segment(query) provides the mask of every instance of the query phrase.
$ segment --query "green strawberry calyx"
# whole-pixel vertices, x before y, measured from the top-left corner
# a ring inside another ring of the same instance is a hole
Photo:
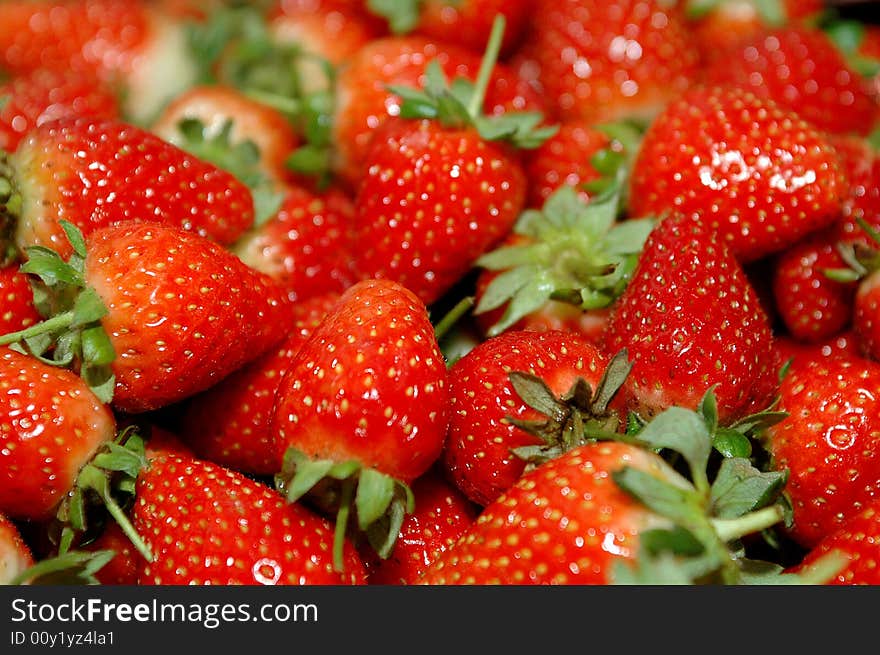
[[[59,555],[42,559],[20,573],[8,583],[12,585],[101,585],[95,574],[116,556],[116,552],[112,550],[82,551],[75,551],[71,550]]]
[[[397,34],[405,34],[410,32],[418,26],[423,0],[367,0],[366,5],[367,9],[375,15],[385,19],[392,33]],[[457,4],[457,0],[452,0],[449,4]]]
[[[314,459],[295,448],[290,448],[285,454],[282,470],[275,477],[275,486],[291,504],[307,497],[326,513],[335,514],[335,530],[333,550],[334,567],[338,572],[344,569],[343,553],[346,536],[351,532],[366,539],[372,549],[384,560],[390,555],[398,538],[403,520],[414,508],[414,497],[409,485],[356,460],[338,461],[327,459]]]
[[[556,190],[546,201],[540,210],[530,209],[520,214],[512,233],[523,237],[522,242],[502,246],[479,257],[476,266],[498,273],[487,286],[474,309],[476,315],[505,306],[502,316],[488,331],[489,337],[502,332],[550,300],[559,300],[578,306],[584,311],[608,307],[623,291],[631,278],[646,240],[655,223],[651,218],[618,220],[621,188],[620,184],[612,184],[585,204],[572,187],[565,185]]]
[[[875,271],[880,270],[880,232],[876,229],[862,217],[857,217],[856,222],[875,245],[870,245],[859,242],[837,242],[836,248],[847,267],[841,268],[828,268],[823,270],[823,274],[832,280],[846,284],[847,283],[859,282]]]
[[[28,274],[33,290],[35,307],[44,320],[19,331],[0,336],[0,345],[9,345],[17,350],[31,355],[50,365],[76,370],[103,403],[111,403],[115,386],[115,376],[111,366],[116,354],[112,342],[100,322],[108,310],[96,292],[86,285],[84,274],[86,247],[82,232],[71,223],[62,220],[61,225],[74,251],[66,263],[54,250],[41,246],[32,246],[25,249],[26,260],[19,269]]]
[[[481,137],[488,141],[505,141],[518,148],[527,149],[536,148],[558,131],[558,125],[544,125],[544,115],[539,112],[508,112],[498,115],[484,116],[483,106],[487,89],[497,60],[506,23],[504,16],[500,14],[495,18],[485,52],[475,82],[459,77],[449,82],[437,60],[431,60],[426,69],[424,89],[419,89],[398,85],[390,85],[388,90],[401,98],[400,117],[408,119],[423,119],[436,120],[445,127],[453,129],[475,128]]]
[[[788,20],[788,14],[783,0],[751,0],[750,4],[752,5],[756,14],[761,20],[763,24],[769,27],[776,27],[784,25]],[[700,19],[721,8],[729,0],[688,0],[685,5],[686,16],[691,19]]]

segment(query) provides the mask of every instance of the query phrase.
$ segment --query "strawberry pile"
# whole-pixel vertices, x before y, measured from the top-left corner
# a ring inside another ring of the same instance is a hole
[[[210,0],[5,0],[0,6],[0,583],[389,585],[504,584],[878,584],[880,578],[880,27],[835,12],[818,0],[457,0]]]

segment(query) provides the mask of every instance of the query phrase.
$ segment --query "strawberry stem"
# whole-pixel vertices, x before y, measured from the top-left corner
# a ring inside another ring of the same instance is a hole
[[[73,325],[77,313],[73,310],[69,310],[16,332],[0,335],[0,345],[7,345],[47,334],[52,334],[65,329]]]
[[[434,327],[435,335],[438,342],[443,339],[458,322],[463,317],[467,314],[473,306],[475,300],[473,296],[469,296],[462,299],[444,315],[441,318]]]
[[[722,541],[729,542],[750,534],[769,528],[783,520],[784,516],[782,507],[778,505],[772,505],[733,519],[723,519],[715,518],[711,519],[711,524]]]
[[[506,18],[501,14],[497,14],[494,20],[487,45],[475,83],[470,101],[467,106],[467,112],[473,118],[479,116],[481,112],[492,73],[497,62],[506,25]]]
[[[356,486],[352,478],[347,478],[342,481],[340,493],[340,504],[337,511],[334,531],[333,560],[334,570],[340,573],[344,571],[344,547],[349,519]]]

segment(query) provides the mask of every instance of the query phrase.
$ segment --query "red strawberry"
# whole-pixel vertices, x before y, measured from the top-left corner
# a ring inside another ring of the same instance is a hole
[[[701,526],[691,537],[703,545],[696,551],[710,556],[697,576],[736,584],[742,577],[725,544],[733,535],[715,532],[706,498],[677,473],[655,452],[619,442],[589,443],[550,460],[522,476],[507,492],[485,508],[457,543],[440,555],[419,581],[423,584],[515,584],[519,585],[608,584],[626,579],[631,584],[670,583],[669,574],[679,584],[694,583],[694,571],[676,571],[671,566],[680,556],[685,562],[689,556],[677,550],[673,536],[691,520],[690,529]],[[729,516],[760,515],[760,523],[772,525],[780,520],[781,512],[776,505],[752,512],[757,506],[750,501]],[[670,505],[654,504],[651,498],[662,495],[689,499],[692,505],[677,517]],[[651,551],[657,547],[667,555],[666,567],[653,568]],[[677,422],[690,413],[684,411],[668,417]],[[764,490],[778,485],[778,481],[762,480]],[[662,432],[681,431],[682,426],[666,425]],[[761,478],[755,469],[745,478],[754,482]],[[701,479],[700,486],[709,484],[704,472],[693,474]],[[693,471],[706,462],[695,457]],[[715,480],[727,479],[727,467]],[[670,541],[652,541],[664,533]],[[731,532],[754,530],[755,524]],[[707,433],[698,438],[706,447]],[[629,565],[635,561],[640,566],[635,570]],[[740,523],[735,518],[730,526]]]
[[[411,488],[416,501],[413,513],[407,515],[400,528],[400,533],[388,558],[375,560],[368,551],[363,557],[372,563],[368,579],[370,584],[415,584],[418,579],[440,554],[451,547],[476,518],[478,509],[459,490],[434,469],[416,479]]]
[[[0,67],[15,76],[25,74],[41,68],[95,76],[122,92],[123,110],[130,121],[138,123],[148,120],[169,99],[193,82],[195,75],[194,59],[188,49],[183,21],[142,0],[81,0],[74,2],[66,0],[8,0],[0,8]]]
[[[453,0],[369,0],[367,6],[376,14],[386,19],[392,32],[396,34],[415,33],[467,48],[482,53],[486,36],[491,30],[492,22],[498,14],[503,15],[508,25],[501,47],[501,56],[505,57],[517,48],[531,16],[532,4],[530,0]]]
[[[110,410],[89,389],[85,382],[69,371],[44,363],[33,357],[2,347],[0,353],[0,421],[3,427],[0,447],[0,513],[12,518],[39,521],[50,518],[73,488],[81,470],[104,444],[114,439],[116,432],[115,418]]]
[[[288,335],[281,345],[233,373],[188,401],[180,419],[180,431],[186,442],[203,458],[233,469],[256,475],[272,475],[278,471],[278,460],[270,425],[275,395],[284,375],[299,349],[338,299],[338,294],[311,297],[293,305]]]
[[[773,99],[781,106],[794,112],[820,129],[838,133],[854,132],[861,134],[869,133],[876,119],[878,106],[870,94],[867,83],[857,71],[853,70],[829,37],[818,28],[792,24],[775,29],[763,30],[755,36],[739,44],[724,56],[706,66],[702,77],[709,84],[742,86],[762,99]]]
[[[0,267],[0,300],[2,304],[0,311],[0,334],[18,331],[36,323],[41,317],[34,305],[33,291],[28,281],[28,276],[20,271],[17,266],[9,265]]]
[[[821,558],[833,552],[842,554],[846,559],[846,565],[826,584],[839,585],[880,585],[880,550],[877,545],[880,541],[880,500],[870,503],[862,510],[850,518],[834,531],[824,535],[821,539],[806,555],[800,563],[790,569],[794,572],[802,571],[813,565]]]
[[[493,501],[520,477],[529,464],[578,445],[584,438],[585,424],[614,432],[621,426],[620,406],[611,401],[627,369],[618,367],[609,372],[609,379],[603,381],[609,361],[603,352],[576,334],[558,331],[508,331],[479,343],[449,368],[450,420],[442,464],[447,475],[473,502],[485,506]]]
[[[808,234],[830,225],[839,215],[841,203],[848,190],[837,156],[828,138],[771,100],[762,100],[749,91],[737,88],[702,87],[689,90],[683,97],[671,103],[646,131],[631,171],[629,211],[636,216],[676,214],[691,215],[715,229],[741,262],[752,261],[779,251]]]
[[[768,428],[764,443],[772,459],[772,469],[789,471],[786,493],[792,506],[793,523],[790,529],[791,536],[805,548],[811,548],[875,499],[880,481],[880,441],[877,423],[880,398],[880,364],[863,359],[838,357],[795,361],[782,381],[779,391],[779,409],[789,414],[784,420]]]
[[[627,287],[615,305],[607,328],[606,348],[610,353],[626,348],[634,366],[621,391],[632,410],[647,417],[673,405],[695,408],[710,388],[715,388],[720,422],[728,423],[750,412],[755,403],[762,409],[769,405],[775,390],[776,364],[773,357],[773,337],[768,318],[741,267],[727,247],[708,226],[694,216],[678,215],[662,220],[649,236],[637,267]]]
[[[331,474],[342,488],[337,497],[339,529],[345,529],[348,506],[353,501],[359,529],[367,531],[389,511],[394,519],[372,545],[383,557],[392,545],[404,513],[410,508],[411,496],[406,486],[428,470],[441,454],[448,423],[447,368],[424,304],[407,288],[389,280],[365,280],[350,287],[298,351],[278,388],[271,429],[274,436],[281,485],[293,501],[312,489],[319,479]]]
[[[126,220],[146,221],[177,225],[225,244],[231,243],[253,224],[254,204],[248,188],[228,173],[187,153],[147,131],[124,122],[83,117],[70,117],[43,124],[25,138],[8,162],[14,199],[20,204],[20,210],[11,209],[11,202],[0,208],[17,216],[15,240],[21,250],[33,244],[51,247],[64,256],[71,254],[59,221],[68,220],[86,234],[97,228]]]
[[[534,84],[541,94],[546,96],[550,113],[561,119],[572,119],[595,123],[625,118],[650,119],[671,100],[677,98],[696,78],[698,71],[698,52],[689,44],[690,36],[679,8],[659,0],[626,0],[609,3],[602,0],[538,0],[533,8],[529,30],[516,57],[520,75]]]
[[[16,150],[21,139],[35,127],[49,121],[69,115],[89,115],[114,118],[119,116],[119,101],[115,94],[98,80],[85,74],[64,70],[38,69],[29,73],[14,77],[0,87],[0,97],[6,99],[0,106],[0,148],[10,152]]]
[[[21,574],[34,565],[34,556],[29,546],[25,543],[17,526],[7,517],[0,513],[0,585],[9,585]]]
[[[351,271],[356,249],[353,234],[355,207],[354,201],[343,191],[335,187],[316,193],[299,186],[285,186],[280,208],[271,218],[248,231],[233,244],[232,249],[247,265],[268,275],[285,288],[291,301],[302,301],[316,296],[341,292],[353,283],[355,274]]]
[[[270,278],[250,268],[218,244],[189,231],[157,224],[127,222],[93,231],[86,242],[66,223],[73,241],[74,266],[40,249],[23,269],[41,278],[48,291],[60,294],[52,310],[61,313],[24,331],[3,336],[0,342],[9,343],[41,334],[56,338],[63,347],[55,347],[53,357],[61,363],[79,365],[81,372],[116,410],[128,413],[144,412],[172,404],[208,388],[233,371],[277,345],[286,334],[289,305],[286,295]],[[49,350],[51,343],[40,342],[41,351]],[[75,268],[76,262],[83,262],[81,272]],[[79,291],[77,299],[70,300],[73,291]],[[26,343],[33,350],[34,340]]]
[[[154,554],[154,562],[139,561],[138,584],[302,585],[363,584],[366,580],[366,570],[352,543],[345,542],[344,572],[335,572],[331,555],[334,533],[330,523],[302,506],[288,503],[274,490],[241,474],[200,459],[163,455],[151,461],[138,478],[133,523]]]
[[[373,40],[351,57],[338,72],[335,87],[335,100],[328,142],[333,144],[331,168],[338,178],[355,187],[365,172],[364,161],[375,132],[389,117],[400,115],[401,98],[388,87],[406,87],[423,88],[426,82],[426,67],[435,60],[449,80],[461,77],[475,81],[481,63],[479,55],[469,50],[421,36],[391,36]],[[482,107],[488,115],[498,115],[510,111],[537,111],[543,108],[542,100],[504,64],[495,64]]]
[[[777,335],[774,340],[775,349],[779,353],[778,358],[783,364],[789,361],[799,364],[811,360],[823,360],[830,357],[857,358],[861,357],[861,353],[858,340],[854,332],[850,329],[818,342],[804,342],[785,334]]]
[[[109,550],[116,554],[94,575],[102,585],[135,585],[137,581],[137,572],[141,556],[133,546],[129,538],[115,521],[106,525],[99,536],[83,548],[88,551],[102,551]]]

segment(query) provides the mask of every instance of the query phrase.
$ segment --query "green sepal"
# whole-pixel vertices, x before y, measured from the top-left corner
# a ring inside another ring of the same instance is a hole
[[[626,466],[621,469],[613,472],[612,476],[617,486],[628,493],[654,512],[663,516],[682,526],[692,525],[695,516],[699,516],[699,497],[695,490],[682,477],[680,482],[674,484],[652,474],[630,466]],[[671,480],[680,477],[670,469],[668,472]]]
[[[852,69],[864,77],[870,78],[880,74],[880,62],[877,58],[863,55],[859,53],[865,38],[866,26],[860,21],[837,18],[822,25],[822,29],[834,43],[844,56]]]
[[[788,479],[788,471],[773,471],[763,472],[754,467],[748,459],[736,457],[722,459],[712,486],[710,500],[713,510],[713,515],[722,518],[735,518],[769,505],[777,501],[783,491]]]
[[[390,31],[395,34],[405,34],[411,32],[418,24],[423,0],[367,0],[366,5],[371,13],[387,20]]]
[[[95,574],[116,556],[116,552],[112,550],[99,550],[97,551],[69,551],[56,556],[42,559],[21,573],[8,583],[11,585],[101,585]]]

